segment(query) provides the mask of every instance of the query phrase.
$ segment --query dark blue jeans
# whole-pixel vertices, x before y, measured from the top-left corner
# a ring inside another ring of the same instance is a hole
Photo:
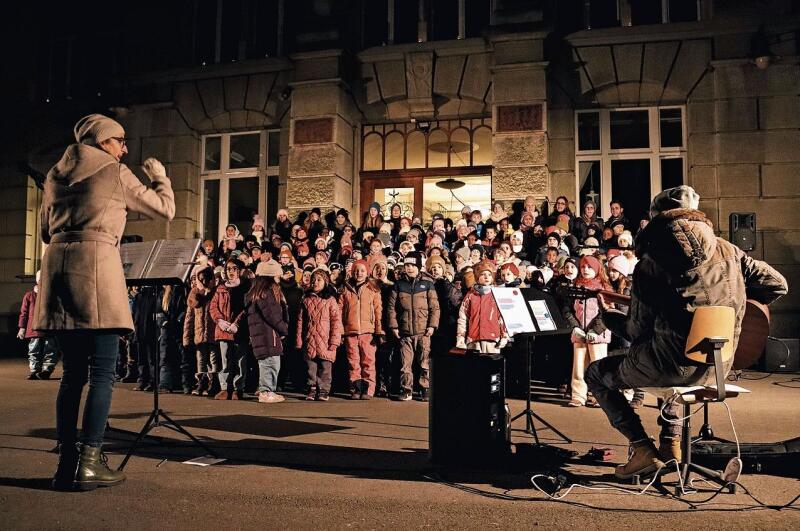
[[[653,352],[648,343],[633,344],[627,355],[611,356],[591,363],[587,369],[584,377],[588,387],[606,414],[612,426],[622,433],[631,442],[640,441],[648,437],[639,417],[628,403],[621,390],[654,387],[668,387],[693,385],[706,373],[707,367],[678,365],[673,358],[661,358]],[[665,420],[659,414],[658,423],[661,427],[661,437],[678,437],[681,431],[681,424],[674,421],[679,418],[680,408],[678,404],[672,403],[663,409]]]
[[[63,374],[56,403],[56,422],[58,442],[65,445],[74,444],[77,440],[77,421],[83,387],[88,381],[89,386],[83,414],[81,443],[95,447],[101,447],[111,403],[118,349],[119,335],[89,331],[77,331],[58,335],[63,355]]]

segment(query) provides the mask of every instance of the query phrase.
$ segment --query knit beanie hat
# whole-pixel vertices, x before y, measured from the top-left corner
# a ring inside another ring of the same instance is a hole
[[[368,270],[370,271],[374,268],[377,263],[382,263],[386,264],[388,269],[388,258],[384,255],[380,254],[378,255],[371,255],[366,259],[368,264]],[[396,264],[396,258],[395,261]]]
[[[567,233],[569,232],[569,224],[568,220],[559,219],[556,224],[555,227]]]
[[[428,258],[425,264],[426,271],[430,271],[433,265],[439,265],[445,270],[447,269],[447,265],[443,258],[435,255]]]
[[[666,189],[656,195],[651,204],[650,209],[650,217],[652,218],[667,210],[678,208],[698,209],[700,197],[692,187],[686,185],[682,185],[677,187]]]
[[[509,262],[502,265],[500,269],[501,273],[505,273],[505,271],[509,270],[518,278],[520,274],[519,269],[513,262]]]
[[[336,213],[337,216],[341,215],[345,217],[346,218],[349,216],[349,212],[345,209],[344,208],[340,208]]]
[[[594,270],[597,276],[599,276],[602,266],[600,262],[596,257],[589,255],[583,256],[580,260],[579,264],[579,268],[581,268],[585,265],[587,265]]]
[[[459,248],[455,253],[457,255],[461,256],[465,262],[470,260],[470,250],[468,246],[464,245]]]
[[[253,217],[252,227],[253,226],[254,227],[258,225],[262,227],[262,229],[265,227],[263,218],[260,215],[256,214]]]
[[[553,232],[549,234],[548,233],[547,238],[551,238],[551,237],[557,240],[558,244],[560,244],[562,240],[561,235],[556,232]]]
[[[381,208],[379,203],[377,202],[373,202],[369,205],[369,209],[374,208],[378,211],[379,215],[381,212]]]
[[[116,121],[110,118],[100,114],[90,114],[80,119],[74,127],[74,135],[77,142],[90,145],[96,145],[113,137],[124,138],[125,134],[124,128]]]
[[[281,266],[275,260],[270,260],[266,262],[260,262],[257,267],[255,272],[256,276],[261,276],[280,277],[283,273]]]
[[[476,278],[480,277],[481,273],[485,271],[489,271],[493,276],[496,270],[495,266],[491,261],[487,260],[481,260],[478,264],[473,266],[473,271]]]
[[[613,269],[617,271],[624,276],[627,276],[631,274],[631,264],[630,260],[626,257],[622,255],[618,255],[611,258],[608,262],[608,266],[609,270]]]
[[[360,265],[364,267],[367,272],[371,271],[370,270],[369,264],[367,260],[361,259],[354,261],[352,268],[353,267],[354,270],[356,266]]]
[[[625,229],[617,238],[618,244],[622,246],[622,240],[624,240],[628,242],[628,247],[632,246],[633,244],[633,236],[630,231],[626,230]]]
[[[416,251],[411,251],[405,255],[403,262],[404,266],[410,264],[415,266],[420,269],[422,269],[423,263],[422,256],[420,252]]]

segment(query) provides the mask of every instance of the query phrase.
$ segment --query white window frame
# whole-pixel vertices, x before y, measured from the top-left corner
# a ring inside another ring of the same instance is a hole
[[[268,166],[269,156],[269,133],[281,133],[280,129],[266,129],[231,133],[219,133],[204,135],[201,140],[201,180],[199,194],[199,231],[204,237],[205,217],[204,204],[205,182],[215,180],[220,182],[218,211],[219,221],[218,225],[217,242],[223,238],[225,228],[229,221],[229,186],[231,181],[237,179],[258,177],[258,213],[266,222],[266,217],[268,185],[268,176],[279,176],[279,166]],[[256,134],[260,134],[259,143],[259,162],[257,167],[230,169],[230,141],[233,136]],[[220,136],[220,170],[205,170],[205,163],[206,139]],[[240,231],[244,232],[245,227],[240,227]]]
[[[685,184],[687,175],[687,159],[686,154],[687,134],[686,107],[679,105],[668,105],[666,106],[640,107],[626,107],[576,110],[574,119],[575,163],[575,200],[576,210],[580,210],[581,199],[580,195],[580,162],[600,161],[601,202],[599,215],[606,219],[610,216],[610,208],[609,204],[612,199],[612,186],[611,171],[612,161],[617,160],[650,159],[650,181],[651,199],[662,190],[661,159],[679,158],[683,159],[683,175]],[[618,111],[641,111],[648,110],[649,148],[639,148],[611,149],[610,136],[610,113]],[[677,147],[661,147],[660,122],[660,109],[681,109],[682,145]],[[599,113],[600,143],[600,150],[579,150],[579,114]]]

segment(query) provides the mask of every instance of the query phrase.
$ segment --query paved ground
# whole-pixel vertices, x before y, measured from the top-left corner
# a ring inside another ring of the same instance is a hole
[[[202,453],[181,443],[184,438],[161,427],[155,433],[165,436],[162,446],[140,450],[127,466],[128,481],[120,487],[85,493],[60,493],[47,490],[55,466],[53,405],[58,382],[25,382],[26,366],[22,360],[0,360],[0,387],[4,391],[0,411],[0,529],[298,529],[451,528],[456,529],[593,528],[644,529],[651,527],[722,529],[800,529],[800,509],[761,509],[746,493],[723,494],[697,508],[652,490],[642,496],[577,489],[558,503],[530,487],[530,474],[550,464],[522,458],[509,468],[473,471],[436,469],[427,462],[427,411],[425,403],[400,403],[377,399],[367,403],[336,399],[328,403],[309,403],[294,399],[273,406],[250,401],[224,403],[179,395],[162,396],[165,411],[230,459],[223,464],[204,468],[180,463]],[[785,375],[743,383],[756,392],[731,403],[740,439],[750,442],[780,441],[800,436],[800,383]],[[535,403],[535,410],[575,440],[572,445],[559,445],[584,454],[592,445],[613,447],[620,458],[626,453],[622,438],[610,429],[600,409],[567,409],[555,403]],[[152,398],[121,383],[115,391],[110,422],[114,428],[137,430],[144,424]],[[800,481],[788,473],[781,475],[744,475],[740,482],[762,502],[780,506],[800,494]],[[595,481],[608,480],[609,467],[569,463],[564,469]],[[716,407],[711,422],[719,436],[732,436],[724,408]],[[111,464],[118,464],[127,442],[118,438],[109,446]],[[704,492],[686,497],[697,502],[714,493],[709,485],[697,482]],[[648,425],[654,425],[657,410],[652,406],[643,411]],[[514,443],[529,443],[531,438],[514,431]],[[518,413],[523,403],[512,399],[511,412]],[[547,443],[558,442],[547,432],[542,432]]]

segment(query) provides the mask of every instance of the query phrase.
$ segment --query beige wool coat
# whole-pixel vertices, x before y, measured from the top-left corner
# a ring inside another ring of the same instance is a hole
[[[126,333],[134,330],[119,250],[119,243],[124,231],[128,212],[140,213],[153,218],[160,217],[172,219],[175,213],[174,195],[168,177],[153,180],[150,187],[143,185],[129,168],[101,149],[83,144],[75,144],[68,147],[61,159],[47,174],[40,214],[42,240],[49,244],[43,257],[40,291],[35,318],[34,329],[46,332],[57,332],[75,330],[99,330],[111,333]]]

